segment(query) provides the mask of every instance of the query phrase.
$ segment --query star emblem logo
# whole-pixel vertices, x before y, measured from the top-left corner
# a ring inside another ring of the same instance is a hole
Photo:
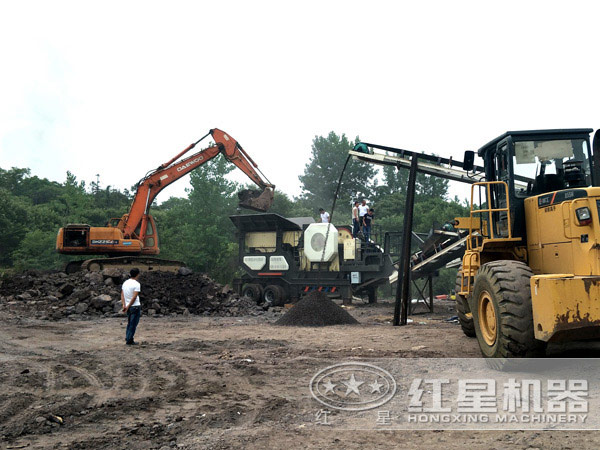
[[[352,373],[350,379],[347,381],[342,381],[342,382],[347,388],[346,392],[344,396],[346,397],[352,392],[360,396],[360,394],[359,387],[365,382],[356,380],[354,373]]]
[[[330,392],[333,393],[334,391],[334,389],[337,385],[331,382],[331,380],[327,380],[327,383],[325,383],[322,385],[325,389],[324,395],[325,393],[325,395]]]
[[[385,384],[380,384],[377,379],[374,382],[368,385],[369,386],[372,388],[371,393],[376,393],[374,392],[381,393],[381,387],[385,386],[383,385]]]
[[[384,404],[391,400],[396,393],[397,385],[392,375],[386,370],[372,364],[357,362],[347,362],[333,365],[320,370],[312,378],[309,385],[310,391],[315,400],[329,408],[346,411],[365,411]]]

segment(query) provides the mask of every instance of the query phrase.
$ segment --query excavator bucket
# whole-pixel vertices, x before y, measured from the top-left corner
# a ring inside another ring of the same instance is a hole
[[[239,207],[261,212],[265,212],[269,210],[273,203],[274,197],[274,193],[273,189],[268,187],[263,190],[265,191],[246,189],[248,190],[243,190],[238,193],[239,203]]]

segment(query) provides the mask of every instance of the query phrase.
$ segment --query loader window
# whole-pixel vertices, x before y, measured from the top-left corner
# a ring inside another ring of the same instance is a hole
[[[515,192],[517,196],[524,197],[566,188],[587,186],[591,185],[590,155],[586,139],[566,139],[565,140],[527,141],[517,141],[514,145],[513,167],[515,175],[525,177],[530,180],[528,187],[523,182],[519,183],[515,179]]]
[[[496,151],[495,163],[496,179],[499,181],[504,181],[509,185],[510,175],[508,164],[508,146],[506,142],[499,144],[499,145]],[[508,216],[506,212],[493,212],[493,218],[495,231],[495,235],[499,237],[508,237]],[[498,184],[493,186],[493,208],[506,208],[507,204],[506,189],[503,185]]]

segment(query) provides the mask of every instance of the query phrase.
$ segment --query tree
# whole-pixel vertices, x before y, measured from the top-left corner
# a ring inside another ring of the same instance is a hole
[[[182,260],[194,269],[206,272],[220,281],[229,282],[237,268],[237,247],[234,235],[234,227],[229,218],[236,210],[238,184],[228,180],[224,177],[235,167],[223,158],[216,158],[205,164],[202,169],[191,173],[191,188],[186,201],[169,200],[167,207],[156,216],[160,222],[162,241],[161,247],[164,251],[162,256]]]
[[[422,174],[418,174],[416,182],[416,196],[424,196],[443,199],[447,198],[449,184],[449,180],[431,175]]]
[[[454,218],[447,215],[452,213],[443,209],[448,205],[453,205],[452,211],[464,211],[456,198],[453,202],[447,200],[449,180],[421,173],[417,173],[415,184],[415,201],[413,227],[415,230],[426,231],[431,227],[434,217],[439,223]],[[386,230],[401,229],[403,225],[403,221],[409,174],[409,170],[403,167],[397,168],[393,166],[383,166],[383,183],[376,188],[376,195],[374,205],[380,225],[384,224]]]
[[[386,165],[383,169],[383,184],[377,188],[378,196],[384,196],[395,193],[401,193],[405,196],[409,178],[409,169],[401,167],[397,168],[393,166]],[[415,184],[415,198],[424,197],[422,196],[431,197],[446,198],[449,185],[449,180],[442,178],[418,172]]]
[[[313,139],[311,159],[304,169],[304,174],[299,177],[302,184],[302,190],[301,199],[304,205],[308,207],[313,211],[321,207],[327,209],[331,208],[340,175],[348,156],[348,152],[354,145],[343,133],[340,137],[332,131],[327,137],[317,136]],[[338,200],[339,204],[348,207],[353,200],[372,195],[377,171],[373,165],[352,159],[348,163],[341,183]]]
[[[3,188],[10,192],[14,195],[18,195],[22,194],[19,192],[21,184],[26,177],[30,175],[30,169],[12,167],[10,170],[5,170],[0,167],[0,188]]]
[[[19,246],[23,238],[27,232],[27,227],[28,223],[27,219],[28,215],[27,203],[18,197],[14,196],[6,189],[0,187],[0,230],[3,230],[0,234],[0,265],[12,265],[12,260],[11,255]]]
[[[20,270],[27,269],[46,269],[58,267],[64,262],[60,255],[55,252],[54,248],[56,241],[56,231],[44,231],[35,229],[27,232],[23,240],[13,254],[14,265],[16,269]]]
[[[92,191],[93,201],[93,207],[96,212],[90,211],[94,215],[90,217],[89,222],[91,225],[104,226],[109,219],[120,217],[129,209],[131,202],[129,198],[118,190],[112,188],[108,186],[102,190],[97,189]]]
[[[20,269],[29,268],[58,268],[62,262],[61,257],[54,251],[57,229],[69,223],[86,223],[103,226],[110,217],[123,215],[129,203],[127,196],[109,187],[92,195],[86,191],[84,182],[78,182],[74,174],[67,172],[66,179],[62,184],[30,175],[30,169],[14,168],[6,170],[0,168],[0,228],[3,232],[0,238],[0,266],[14,266]]]

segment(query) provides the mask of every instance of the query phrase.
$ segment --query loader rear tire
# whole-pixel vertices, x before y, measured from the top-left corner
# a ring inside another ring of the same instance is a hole
[[[534,336],[533,318],[531,300],[530,279],[533,274],[531,270],[525,263],[509,260],[501,260],[482,265],[478,271],[474,281],[474,287],[470,306],[473,313],[476,333],[479,345],[484,357],[491,358],[510,358],[533,357],[544,355],[545,343],[536,340]]]
[[[455,286],[456,308],[459,323],[464,334],[469,337],[476,337],[475,327],[473,317],[466,298],[458,294],[461,289],[462,267],[460,265],[457,274]]]

